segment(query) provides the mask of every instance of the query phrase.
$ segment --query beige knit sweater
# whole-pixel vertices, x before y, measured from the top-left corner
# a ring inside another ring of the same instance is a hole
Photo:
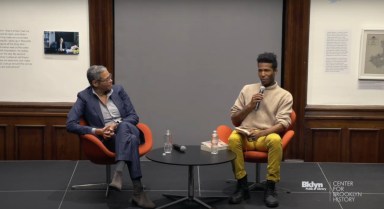
[[[279,86],[277,82],[273,85],[265,88],[263,99],[260,103],[258,111],[252,110],[248,115],[242,122],[240,127],[250,130],[255,129],[259,130],[263,130],[268,128],[276,124],[282,124],[286,128],[291,124],[290,115],[292,109],[293,99],[291,94],[287,91]],[[235,113],[243,109],[251,100],[253,95],[258,93],[261,85],[259,82],[255,84],[249,84],[244,86],[239,95],[237,99],[231,109],[231,114]]]

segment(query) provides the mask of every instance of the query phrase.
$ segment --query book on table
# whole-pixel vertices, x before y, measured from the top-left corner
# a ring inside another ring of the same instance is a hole
[[[208,151],[210,152],[211,150],[211,141],[203,141],[205,142],[201,142],[201,150]],[[219,150],[224,150],[228,149],[228,144],[227,144],[220,140],[218,140],[218,150],[221,151]]]

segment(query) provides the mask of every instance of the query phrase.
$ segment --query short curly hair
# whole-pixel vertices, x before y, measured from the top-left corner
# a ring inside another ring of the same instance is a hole
[[[271,63],[273,69],[277,69],[278,64],[277,63],[276,55],[273,53],[269,52],[265,52],[261,54],[260,53],[257,59],[257,62],[260,63]]]

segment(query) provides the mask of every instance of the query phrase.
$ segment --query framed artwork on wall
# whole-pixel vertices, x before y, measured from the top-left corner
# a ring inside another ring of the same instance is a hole
[[[362,31],[360,57],[359,79],[370,80],[384,80],[384,30],[376,30],[364,29]]]
[[[74,55],[78,55],[79,53],[79,32],[75,32],[55,31],[44,31],[44,53],[47,54],[53,54]]]

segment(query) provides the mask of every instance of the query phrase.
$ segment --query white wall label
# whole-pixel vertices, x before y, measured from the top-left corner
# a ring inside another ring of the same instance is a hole
[[[344,72],[348,70],[349,68],[349,39],[350,35],[349,32],[339,31],[330,31],[326,33],[325,54],[325,72]]]

